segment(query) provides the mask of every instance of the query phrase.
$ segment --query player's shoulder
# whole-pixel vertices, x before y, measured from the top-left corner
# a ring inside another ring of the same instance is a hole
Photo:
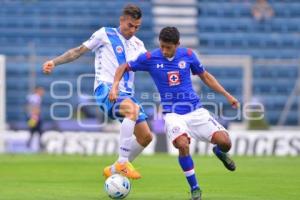
[[[155,50],[145,52],[145,53],[142,54],[147,55],[148,58],[156,57],[159,56],[159,49],[153,49]]]
[[[185,56],[192,57],[194,53],[192,49],[190,48],[183,47],[179,47],[178,50],[181,55]]]
[[[134,44],[138,47],[144,47],[144,45],[143,41],[136,36],[132,36],[132,38],[131,39]]]
[[[99,32],[104,33],[107,35],[117,35],[117,29],[113,27],[101,27],[99,30]]]
[[[158,48],[155,48],[157,49],[153,49],[151,52],[151,55],[157,56],[161,54],[160,52],[162,51]]]
[[[104,35],[106,31],[105,30],[106,27],[102,27],[100,28],[93,33],[93,37],[100,38],[104,36],[102,35]]]
[[[161,52],[159,48],[157,48],[151,51],[146,52],[145,54],[148,60],[149,59],[154,59],[154,58],[158,59],[162,57],[162,56]]]

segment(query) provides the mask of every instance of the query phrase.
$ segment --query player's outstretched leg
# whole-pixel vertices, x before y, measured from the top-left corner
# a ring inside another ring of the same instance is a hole
[[[201,200],[201,191],[197,181],[196,175],[195,175],[193,159],[189,153],[189,139],[186,134],[185,134],[176,138],[176,139],[173,143],[175,147],[179,150],[179,155],[178,160],[181,167],[183,171],[190,186],[191,192],[191,200]]]
[[[129,162],[131,162],[135,160],[135,159],[152,140],[152,135],[149,127],[146,121],[142,121],[135,125],[135,129],[134,130],[135,136],[132,136],[130,144],[130,148],[131,150],[129,156]],[[105,179],[116,173],[115,165],[114,164],[104,168],[103,174],[105,177]]]
[[[131,150],[131,141],[138,116],[139,112],[139,106],[133,102],[128,98],[127,98],[120,103],[120,108],[118,112],[122,115],[124,116],[124,118],[122,122],[120,131],[119,148],[119,156],[118,161],[113,164],[113,166],[107,167],[104,169],[103,174],[106,178],[113,174],[114,173],[118,173],[132,179],[137,179],[142,178],[140,174],[133,166],[129,161],[129,157]]]
[[[228,134],[224,131],[218,131],[213,134],[212,141],[213,144],[217,144],[213,147],[213,153],[221,160],[224,165],[228,170],[233,171],[236,169],[236,166],[234,162],[229,156],[227,153],[230,150],[231,146],[231,142]]]
[[[141,115],[139,113],[139,118],[135,126],[134,132],[135,136],[134,135],[131,139],[130,147],[131,145],[131,151],[128,158],[130,162],[134,161],[151,142],[153,138],[152,134],[146,120],[140,118]],[[146,114],[145,117],[146,119]]]
[[[131,144],[131,140],[132,136],[129,137],[121,137],[124,136],[124,131],[129,136],[129,134],[131,130],[133,131],[135,125],[135,121],[125,118],[122,123],[121,127],[119,153],[119,157],[117,161],[112,165],[104,168],[103,173],[104,177],[107,178],[113,174],[118,173],[132,179],[137,179],[142,178],[140,174],[133,166],[129,161],[128,159],[131,149],[130,150]]]

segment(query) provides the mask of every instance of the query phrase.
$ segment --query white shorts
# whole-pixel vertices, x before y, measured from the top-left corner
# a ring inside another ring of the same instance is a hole
[[[169,139],[172,143],[177,138],[182,135],[186,134],[189,138],[191,137],[197,140],[201,140],[207,142],[211,142],[213,134],[217,131],[227,131],[222,125],[213,118],[207,110],[203,108],[200,108],[192,112],[184,115],[173,113],[168,113],[164,116],[165,124],[165,128]]]

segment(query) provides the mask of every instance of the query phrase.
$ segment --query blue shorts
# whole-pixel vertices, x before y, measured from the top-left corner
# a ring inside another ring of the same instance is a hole
[[[146,120],[148,117],[145,113],[144,109],[142,107],[136,99],[130,94],[122,92],[119,92],[119,96],[115,102],[111,102],[109,99],[110,86],[106,83],[101,83],[96,89],[94,93],[96,100],[97,103],[101,110],[108,116],[112,119],[117,119],[121,121],[122,122],[124,117],[119,113],[119,109],[120,103],[124,100],[128,98],[132,100],[134,102],[140,107],[139,114],[138,118],[136,122],[137,124],[141,122]]]

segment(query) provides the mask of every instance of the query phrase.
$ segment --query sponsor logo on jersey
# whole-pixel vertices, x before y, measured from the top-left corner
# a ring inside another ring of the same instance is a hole
[[[116,52],[120,54],[124,52],[123,51],[122,45],[121,47],[120,45],[116,47]]]
[[[186,62],[184,61],[180,61],[178,64],[179,68],[182,69],[186,68]]]
[[[180,80],[180,76],[179,71],[172,71],[168,72],[168,78],[169,86],[173,86],[178,85],[181,83]]]
[[[157,64],[157,68],[163,68],[165,66],[162,64]]]

